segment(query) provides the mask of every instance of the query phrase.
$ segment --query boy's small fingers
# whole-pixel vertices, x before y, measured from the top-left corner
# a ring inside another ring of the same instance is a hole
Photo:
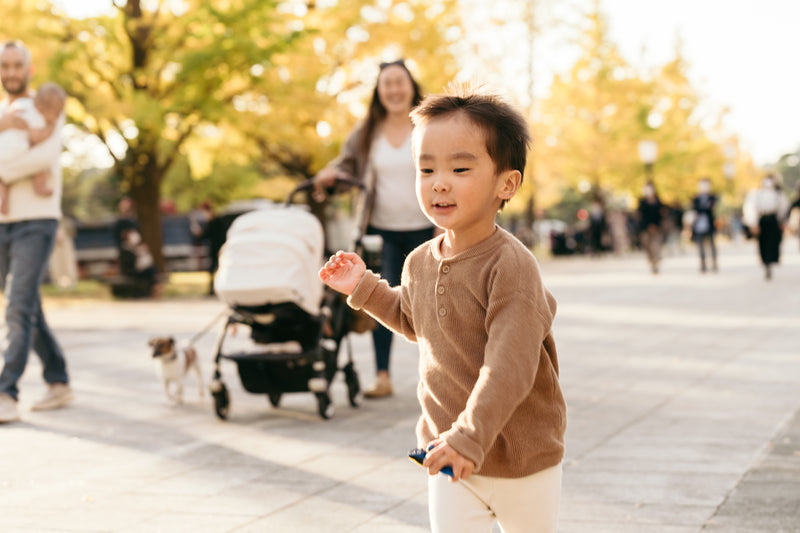
[[[423,461],[422,465],[426,467],[430,467],[434,461],[434,459],[431,454],[432,453],[428,452],[425,457]]]

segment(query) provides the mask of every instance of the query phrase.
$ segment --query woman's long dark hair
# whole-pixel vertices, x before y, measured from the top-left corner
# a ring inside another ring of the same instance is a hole
[[[376,83],[370,104],[363,135],[361,142],[361,148],[364,154],[368,154],[371,147],[374,132],[380,122],[384,120],[387,114],[386,109],[380,101],[378,93],[378,79],[376,79]],[[419,85],[405,64],[404,60],[400,59],[392,62],[385,62],[380,64],[378,78],[383,70],[390,66],[401,66],[407,73],[412,85],[414,93],[412,101],[412,109],[418,105],[423,99],[422,93]]]

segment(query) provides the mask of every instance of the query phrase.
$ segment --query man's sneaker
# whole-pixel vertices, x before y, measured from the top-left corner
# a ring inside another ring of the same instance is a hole
[[[0,393],[0,423],[6,423],[15,421],[19,419],[19,416],[17,406],[17,402],[9,395],[4,393]]]
[[[72,401],[73,397],[72,388],[67,384],[61,383],[49,384],[45,395],[38,401],[32,405],[31,410],[35,411],[50,410],[60,408],[66,406]]]

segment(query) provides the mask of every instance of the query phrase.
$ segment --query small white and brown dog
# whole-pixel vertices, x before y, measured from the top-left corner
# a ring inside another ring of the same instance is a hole
[[[159,367],[164,386],[167,399],[174,403],[179,404],[183,403],[183,382],[187,373],[192,370],[196,376],[200,398],[204,397],[204,388],[202,375],[196,350],[190,345],[178,351],[176,344],[174,337],[154,337],[148,342],[153,349],[152,358],[160,363]]]

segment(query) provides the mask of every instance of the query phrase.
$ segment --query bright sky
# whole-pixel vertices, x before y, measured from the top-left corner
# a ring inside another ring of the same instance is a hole
[[[800,0],[601,0],[601,9],[607,13],[611,38],[630,62],[640,67],[643,47],[646,66],[664,64],[673,57],[678,34],[683,42],[684,55],[690,64],[690,79],[705,101],[712,105],[730,107],[730,115],[727,124],[732,133],[737,133],[743,146],[752,154],[757,164],[772,164],[783,154],[800,149],[800,71],[796,66],[797,30],[800,19]]]
[[[730,109],[727,125],[731,132],[738,135],[742,146],[752,154],[757,164],[772,164],[783,154],[797,150],[800,145],[800,70],[796,66],[797,40],[795,36],[800,18],[800,0],[600,0],[601,10],[607,15],[611,40],[616,43],[627,60],[635,66],[645,68],[664,64],[673,58],[678,36],[682,39],[684,55],[690,64],[689,78],[706,103],[716,109],[726,106]],[[55,0],[54,3],[64,5],[71,16],[88,16],[110,8],[112,0]]]

